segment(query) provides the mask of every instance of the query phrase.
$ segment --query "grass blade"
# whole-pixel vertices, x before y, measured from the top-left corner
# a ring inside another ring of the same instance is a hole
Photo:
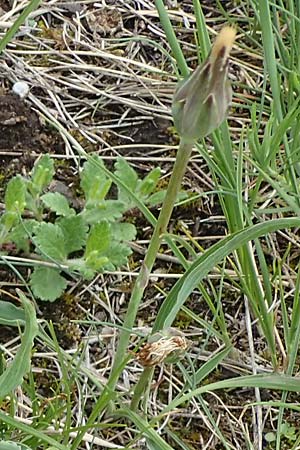
[[[22,383],[24,375],[29,371],[31,360],[31,352],[33,344],[33,341],[38,331],[38,326],[36,318],[35,308],[32,304],[20,290],[18,294],[21,298],[25,313],[25,320],[26,324],[24,333],[22,339],[21,345],[16,354],[12,363],[3,373],[0,377],[0,398],[3,398]]]
[[[5,34],[3,38],[1,39],[0,44],[0,54],[3,51],[10,41],[11,41],[21,25],[25,22],[26,19],[30,14],[33,11],[39,6],[41,0],[31,0],[28,5],[27,5],[19,16],[14,23]]]
[[[271,232],[281,229],[300,226],[300,218],[286,218],[273,220],[260,224],[254,225],[244,230],[235,233],[225,238],[213,246],[202,255],[195,261],[181,279],[176,283],[163,303],[159,311],[153,328],[153,332],[171,326],[179,310],[193,290],[199,283],[213,268],[217,264],[224,258],[234,251],[250,241]]]

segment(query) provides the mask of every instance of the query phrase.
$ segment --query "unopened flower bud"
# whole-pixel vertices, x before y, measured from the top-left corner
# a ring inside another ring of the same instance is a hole
[[[180,83],[173,100],[172,111],[175,126],[181,138],[187,142],[193,142],[207,135],[216,129],[223,121],[226,117],[232,96],[231,86],[227,76],[228,74],[228,58],[235,38],[236,32],[234,28],[226,26],[221,31],[217,37],[210,53],[206,61],[193,72],[187,79]]]

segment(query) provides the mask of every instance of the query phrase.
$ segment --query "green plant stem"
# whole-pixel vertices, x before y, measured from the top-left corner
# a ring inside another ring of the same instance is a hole
[[[15,34],[16,34],[20,27],[25,21],[30,14],[36,9],[37,9],[41,1],[42,0],[31,0],[13,24],[8,30],[0,41],[0,54],[3,51],[13,38]]]
[[[140,303],[145,289],[148,283],[149,276],[155,261],[162,239],[163,235],[166,231],[182,181],[193,148],[193,144],[181,141],[179,147],[172,174],[168,186],[165,198],[143,263],[131,295],[125,316],[122,330],[120,334],[119,342],[110,375],[109,379],[90,416],[85,426],[88,427],[95,422],[101,413],[111,400],[111,394],[114,390],[124,366],[124,359],[127,360],[126,355],[132,328],[134,324]],[[73,442],[72,449],[76,449],[81,440],[80,432]],[[151,370],[148,376],[143,376],[144,387],[148,386]],[[144,393],[144,388],[139,382],[140,396]],[[135,394],[135,403],[138,404],[139,398]]]
[[[131,402],[130,408],[132,411],[136,411],[138,407],[141,398],[148,388],[154,372],[154,368],[152,367],[145,367],[134,389],[133,396]]]
[[[181,142],[178,151],[175,163],[161,211],[151,239],[149,245],[145,258],[133,289],[126,314],[124,319],[123,328],[120,334],[120,338],[111,373],[114,374],[127,351],[130,337],[130,331],[134,324],[139,306],[145,289],[148,283],[150,273],[154,264],[163,236],[166,232],[167,227],[170,219],[187,165],[194,145]]]
[[[88,427],[95,422],[101,413],[111,400],[111,394],[114,390],[124,366],[124,359],[127,360],[126,354],[129,342],[130,336],[144,291],[147,285],[150,273],[155,261],[163,235],[166,231],[182,181],[193,148],[193,144],[181,141],[178,150],[176,159],[163,204],[141,269],[132,292],[127,311],[125,316],[122,330],[120,334],[119,342],[114,361],[108,381],[91,414],[85,427]],[[151,372],[150,370],[148,376],[142,375],[144,386],[139,382],[140,395],[139,399],[135,394],[135,403],[138,404],[140,398],[149,382]],[[76,449],[81,440],[80,432],[73,442],[72,449]]]

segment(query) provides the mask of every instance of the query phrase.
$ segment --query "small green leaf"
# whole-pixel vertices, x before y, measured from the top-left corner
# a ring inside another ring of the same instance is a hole
[[[75,213],[74,209],[70,208],[69,204],[65,196],[57,192],[53,193],[49,192],[49,193],[44,194],[41,198],[46,207],[60,216],[70,216],[75,214]]]
[[[15,212],[5,212],[1,217],[0,222],[3,226],[1,233],[5,233],[4,230],[7,232],[20,221],[20,216]]]
[[[83,278],[89,280],[93,278],[95,274],[96,270],[92,268],[87,266],[86,260],[83,258],[78,258],[74,259],[69,259],[67,262],[70,270],[80,272]]]
[[[54,175],[54,165],[53,161],[47,153],[35,162],[32,172],[31,177],[32,182],[31,185],[33,192],[37,193],[41,193],[51,182]]]
[[[110,244],[111,239],[111,235],[110,226],[108,222],[104,221],[103,222],[93,225],[88,235],[86,246],[85,254],[85,258],[88,258],[92,253],[96,251],[99,256],[103,256],[108,249]]]
[[[276,434],[273,432],[269,432],[265,434],[264,437],[266,441],[266,442],[270,443],[276,441]]]
[[[157,205],[162,203],[164,199],[166,194],[166,190],[160,190],[162,191],[158,191],[149,196],[146,202],[148,205],[153,206]]]
[[[15,443],[11,441],[2,441],[1,439],[0,444],[0,449],[3,450],[29,450],[31,449],[27,446],[23,444]]]
[[[62,229],[58,225],[50,223],[42,223],[34,229],[35,237],[34,235],[33,241],[39,251],[45,256],[51,259],[58,261],[64,261],[67,256],[67,253],[65,245],[65,238]]]
[[[158,182],[161,175],[161,171],[160,167],[155,167],[157,168],[152,169],[148,175],[141,181],[138,191],[139,192],[141,196],[147,196],[151,194],[157,185]]]
[[[16,244],[18,249],[28,253],[30,249],[30,241],[32,238],[34,228],[39,224],[36,220],[32,219],[26,219],[14,227],[9,234],[9,239]]]
[[[119,241],[131,241],[135,240],[137,231],[135,226],[132,224],[124,222],[120,223],[119,222],[115,222],[111,224],[111,233],[113,237],[114,240]]]
[[[110,243],[111,237],[110,226],[108,222],[104,221],[103,222],[96,224],[92,226],[89,234],[87,240],[86,248],[84,256],[85,262],[88,269],[92,269],[96,271],[101,270],[108,261],[108,258],[105,253],[108,251]]]
[[[121,218],[124,211],[124,204],[118,201],[114,200],[108,200],[97,204],[96,206],[89,208],[89,207],[84,209],[81,214],[85,222],[89,224],[95,224],[103,220],[113,221]]]
[[[103,166],[103,162],[98,155],[93,155],[84,163],[83,169],[80,175],[81,180],[80,185],[84,192],[87,204],[93,204],[102,201],[105,197],[109,190],[111,185],[111,180],[108,179],[101,169]]]
[[[124,158],[120,157],[118,157],[114,167],[115,169],[115,174],[128,188],[132,190],[132,192],[135,192],[137,185],[138,180],[138,176],[136,172],[127,162]]]
[[[64,237],[65,248],[68,255],[69,254],[82,249],[86,241],[88,229],[88,227],[85,223],[81,215],[77,215],[75,216],[65,217],[58,220],[56,223],[62,230]]]
[[[120,157],[115,164],[114,169],[115,167],[115,174],[132,192],[136,191],[138,180],[138,176],[136,172],[132,169],[125,159]],[[133,206],[131,198],[128,195],[119,185],[118,188],[118,199],[126,205],[126,209],[130,209]]]
[[[96,249],[87,255],[85,260],[86,266],[88,269],[92,269],[94,271],[99,271],[103,269],[105,265],[109,262],[108,258],[105,256],[101,256],[100,251],[99,253]],[[86,277],[88,272],[84,271]]]
[[[16,176],[8,182],[5,194],[5,207],[7,212],[22,214],[25,208],[26,204],[25,198],[26,192],[26,184],[21,176]]]
[[[150,206],[154,206],[162,203],[164,200],[166,194],[166,190],[160,190],[162,191],[158,191],[148,197],[145,201],[146,204]],[[182,191],[178,193],[178,195],[176,201],[177,202],[184,200],[188,197],[188,194],[186,192]]]
[[[16,307],[15,305],[9,302],[5,301],[0,301],[0,324],[2,325],[15,326],[24,325],[25,323],[25,313],[23,308]]]
[[[142,180],[138,179],[138,175],[130,165],[122,158],[118,158],[118,159],[115,165],[115,173],[122,182],[142,201],[147,202],[148,197],[153,191],[156,187],[160,177],[161,171],[159,167],[152,169],[150,173]],[[127,210],[135,206],[134,202],[128,194],[119,186],[118,193],[118,200],[122,201],[126,210]]]
[[[51,302],[57,299],[63,293],[67,286],[67,281],[60,275],[59,270],[54,268],[44,267],[36,267],[33,272],[31,276],[30,284],[33,292],[35,296],[44,301],[49,301]]]
[[[112,243],[107,254],[109,258],[109,262],[116,268],[126,264],[127,263],[127,259],[130,254],[132,254],[132,250],[126,244],[118,242],[113,242],[115,243]]]

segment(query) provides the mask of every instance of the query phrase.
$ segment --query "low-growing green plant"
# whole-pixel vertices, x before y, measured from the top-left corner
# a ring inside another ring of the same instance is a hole
[[[287,422],[283,422],[280,426],[280,430],[279,428],[280,433],[289,443],[293,443],[297,438],[297,428],[291,425]],[[269,432],[265,434],[265,439],[268,443],[272,443],[276,441],[278,430],[277,433],[273,432]]]
[[[11,441],[0,441],[0,446],[1,450],[29,450],[31,449],[27,446],[23,444],[17,443],[15,443]]]
[[[103,163],[100,157],[94,155],[84,164],[80,174],[80,186],[83,192],[82,206],[78,212],[72,207],[66,196],[58,192],[46,192],[55,174],[54,164],[49,155],[43,155],[35,164],[29,179],[18,175],[9,180],[5,194],[5,210],[0,219],[0,247],[3,251],[6,245],[13,243],[18,250],[31,255],[37,262],[31,275],[30,282],[34,295],[43,300],[53,301],[61,295],[67,286],[67,281],[62,271],[78,272],[84,279],[91,279],[97,272],[105,270],[114,270],[127,262],[131,249],[128,242],[135,239],[136,231],[134,224],[122,221],[124,213],[134,206],[128,195],[119,186],[116,198],[108,198],[112,182],[101,170]],[[152,205],[162,200],[165,191],[154,192],[160,177],[160,168],[154,168],[142,181],[124,159],[118,158],[115,164],[115,175],[145,203]]]

